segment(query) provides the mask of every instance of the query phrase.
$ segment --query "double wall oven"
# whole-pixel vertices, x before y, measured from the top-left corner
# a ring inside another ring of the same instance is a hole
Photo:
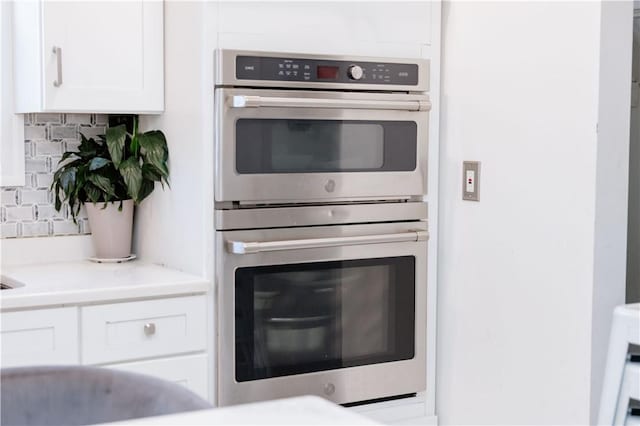
[[[217,399],[223,405],[313,393],[339,403],[352,403],[414,393],[426,389],[426,342],[427,206],[422,200],[426,190],[429,98],[428,94],[428,61],[327,56],[221,50],[216,53],[216,106],[215,193],[217,326]]]

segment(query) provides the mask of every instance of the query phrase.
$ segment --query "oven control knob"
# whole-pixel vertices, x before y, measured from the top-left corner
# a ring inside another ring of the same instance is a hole
[[[348,75],[351,79],[356,80],[360,80],[363,76],[364,73],[363,68],[357,65],[351,65],[348,69]]]

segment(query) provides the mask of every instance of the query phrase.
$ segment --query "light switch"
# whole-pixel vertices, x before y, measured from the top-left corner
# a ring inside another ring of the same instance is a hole
[[[471,193],[475,192],[475,171],[473,170],[466,170],[466,188],[465,192]]]
[[[463,183],[462,187],[463,197],[462,195],[463,200],[475,201],[479,201],[479,189],[480,167],[480,162],[476,161],[463,161]]]

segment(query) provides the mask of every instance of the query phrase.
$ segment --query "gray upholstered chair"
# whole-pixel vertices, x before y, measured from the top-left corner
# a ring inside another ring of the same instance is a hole
[[[143,375],[102,368],[73,366],[63,367],[26,367],[2,369],[0,386],[1,402],[1,426],[24,425],[81,425],[116,421],[210,408],[210,404],[180,385]]]

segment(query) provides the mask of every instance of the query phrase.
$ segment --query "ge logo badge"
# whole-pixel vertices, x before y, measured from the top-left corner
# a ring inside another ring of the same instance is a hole
[[[335,388],[334,384],[330,383],[329,383],[325,385],[324,389],[324,393],[327,395],[331,395],[335,392]]]
[[[335,181],[330,179],[331,180],[328,180],[324,187],[327,192],[333,192],[335,189]]]

